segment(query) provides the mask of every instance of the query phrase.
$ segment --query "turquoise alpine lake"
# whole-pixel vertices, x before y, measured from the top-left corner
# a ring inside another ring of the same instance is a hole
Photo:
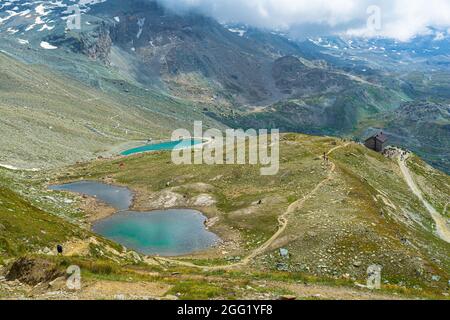
[[[133,194],[128,188],[111,185],[93,181],[82,181],[62,185],[50,186],[51,190],[75,192],[95,197],[99,200],[117,209],[117,213],[107,218],[95,222],[92,227],[93,231],[128,248],[147,255],[176,256],[183,255],[207,249],[217,244],[220,240],[218,236],[206,229],[205,224],[207,218],[199,211],[187,209],[181,209],[159,210],[144,212],[129,211],[133,198]]]
[[[183,149],[187,148],[203,143],[202,139],[187,139],[183,140],[171,141],[161,143],[153,144],[149,144],[142,146],[130,149],[122,152],[121,155],[126,156],[132,155],[134,154],[155,151],[161,151]]]
[[[182,209],[174,209],[172,210],[161,210],[146,212],[136,212],[128,211],[120,212],[112,216],[97,222],[93,225],[93,231],[136,251],[149,255],[174,256],[182,255],[207,249],[217,243],[219,239],[215,234],[210,232],[205,229],[205,225],[206,217],[199,212],[194,210]]]

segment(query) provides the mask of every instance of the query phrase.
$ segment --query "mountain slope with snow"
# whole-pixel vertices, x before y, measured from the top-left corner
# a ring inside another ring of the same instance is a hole
[[[195,12],[181,13],[174,12],[152,1],[133,0],[83,1],[15,1],[2,2],[0,12],[0,49],[20,60],[32,64],[42,64],[107,93],[123,92],[121,86],[113,83],[117,79],[144,90],[164,93],[195,105],[202,118],[209,119],[234,127],[270,128],[276,127],[284,131],[342,135],[363,140],[370,129],[380,130],[388,127],[405,135],[394,141],[413,149],[446,171],[450,170],[436,151],[416,143],[430,134],[430,130],[419,130],[408,122],[405,130],[395,126],[396,110],[411,102],[427,101],[445,104],[450,101],[450,50],[447,33],[435,29],[431,35],[418,37],[409,42],[378,38],[368,39],[344,36],[325,36],[299,41],[286,34],[270,30],[262,30],[239,24],[225,25]],[[69,28],[71,20],[69,6],[78,5],[81,13],[80,29]],[[136,97],[130,94],[124,100],[124,104],[133,104]],[[450,119],[444,118],[442,122],[443,129],[450,123]],[[449,132],[444,130],[444,139],[450,139]],[[163,107],[162,114],[172,116]],[[420,137],[411,140],[409,135]]]

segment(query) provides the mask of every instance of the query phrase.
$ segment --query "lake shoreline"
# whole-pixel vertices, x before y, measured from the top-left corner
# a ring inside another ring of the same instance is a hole
[[[145,141],[141,142],[144,143],[130,149],[122,150],[119,154],[119,156],[126,157],[141,154],[152,152],[163,151],[184,150],[202,148],[211,142],[212,140],[208,138],[199,138],[193,137],[189,139],[171,140],[165,140],[153,141],[145,143]],[[189,145],[185,145],[187,140],[189,140]],[[176,147],[181,146],[182,147]]]

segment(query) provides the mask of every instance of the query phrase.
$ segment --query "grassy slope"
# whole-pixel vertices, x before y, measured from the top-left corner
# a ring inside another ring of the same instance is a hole
[[[3,253],[8,257],[15,257],[22,254],[32,254],[42,249],[41,253],[49,250],[55,253],[55,244],[74,243],[82,243],[86,244],[88,255],[92,258],[103,260],[110,259],[116,262],[125,263],[135,260],[129,252],[124,251],[122,246],[105,239],[98,237],[90,231],[90,225],[86,221],[86,214],[79,206],[81,197],[74,194],[62,194],[51,191],[42,185],[49,180],[49,172],[40,172],[14,171],[0,168],[0,185],[1,193],[0,210],[1,214],[0,223],[4,228],[0,227],[0,231],[5,231],[3,239],[9,239],[11,251],[5,249]],[[104,252],[99,253],[99,249]],[[4,240],[5,244],[9,241]]]
[[[24,168],[54,166],[91,158],[95,155],[110,150],[112,146],[119,145],[131,140],[152,138],[159,139],[168,136],[173,128],[179,127],[188,128],[192,127],[193,119],[202,119],[208,123],[212,123],[187,103],[155,92],[143,89],[114,76],[114,70],[100,70],[103,76],[101,87],[103,91],[68,78],[45,67],[37,65],[28,65],[18,61],[0,52],[0,150],[0,164],[9,164]],[[90,67],[105,68],[83,60],[79,66],[86,64]],[[92,73],[98,71],[89,69]]]
[[[415,175],[414,178],[425,195],[426,199],[432,204],[434,208],[448,219],[450,218],[450,181],[449,176],[444,173],[435,170],[421,159],[418,157],[414,157],[408,160],[409,167]]]
[[[280,263],[284,264],[292,275],[306,274],[325,279],[351,279],[364,282],[367,267],[372,264],[383,265],[384,288],[414,288],[438,293],[446,288],[450,270],[449,245],[433,235],[432,221],[421,204],[410,192],[395,162],[370,151],[359,145],[352,145],[338,150],[331,156],[337,167],[332,180],[325,185],[294,214],[290,216],[288,228],[276,241],[267,252],[251,263],[252,269],[263,271],[266,277],[276,276]],[[225,256],[219,251],[183,258],[198,264],[212,265],[229,263],[227,258],[235,256],[243,257],[271,236],[277,230],[277,218],[292,202],[306,194],[325,177],[327,171],[318,155],[343,142],[330,138],[321,138],[298,135],[285,135],[281,147],[281,169],[278,175],[271,177],[261,177],[257,167],[229,165],[215,166],[173,166],[170,161],[170,154],[162,152],[78,165],[66,171],[67,176],[60,176],[60,180],[71,180],[81,178],[99,179],[111,176],[117,183],[128,185],[139,192],[138,200],[145,209],[148,196],[169,189],[184,195],[189,198],[202,192],[193,187],[197,182],[210,185],[209,191],[218,201],[217,206],[201,209],[210,217],[218,216],[221,220],[212,228],[227,241]],[[281,246],[290,250],[290,258],[286,260],[281,259],[277,250]],[[437,197],[445,198],[449,194],[444,190],[435,189]],[[441,281],[432,281],[432,275],[438,275]],[[448,176],[440,174],[440,178],[448,182]],[[262,199],[263,205],[254,204]],[[431,175],[429,183],[435,183]],[[119,163],[125,163],[121,169]]]
[[[52,248],[58,243],[62,243],[73,237],[83,237],[87,232],[84,231],[56,216],[39,209],[22,199],[19,195],[0,185],[0,255],[3,259],[7,257],[16,256],[29,252],[34,252],[45,247]]]

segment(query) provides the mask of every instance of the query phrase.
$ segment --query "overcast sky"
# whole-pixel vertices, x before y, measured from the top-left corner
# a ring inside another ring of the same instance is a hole
[[[405,41],[409,40],[416,35],[422,35],[430,32],[429,27],[445,30],[450,33],[450,0],[158,0],[166,5],[177,10],[196,9],[225,23],[242,23],[254,26],[274,29],[289,30],[305,36],[312,35],[322,35],[332,33],[340,33],[364,36],[383,36]],[[377,19],[378,11],[373,5],[379,7],[380,23]],[[371,22],[369,29],[366,25],[369,18]]]

